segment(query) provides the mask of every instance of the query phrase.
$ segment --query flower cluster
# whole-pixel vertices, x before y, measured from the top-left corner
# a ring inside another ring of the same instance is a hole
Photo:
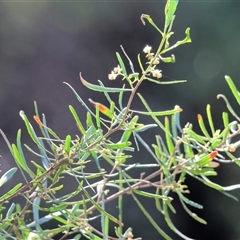
[[[113,69],[110,74],[108,74],[109,81],[110,80],[115,80],[118,75],[121,75],[122,70],[119,65]]]
[[[145,57],[149,60],[148,64],[153,64],[153,66],[150,71],[153,77],[160,78],[162,77],[162,71],[158,69],[155,69],[156,65],[160,63],[160,59],[159,57],[155,57],[153,52],[151,52],[152,48],[152,47],[148,45],[146,45],[143,50],[144,53],[146,53],[146,56]]]

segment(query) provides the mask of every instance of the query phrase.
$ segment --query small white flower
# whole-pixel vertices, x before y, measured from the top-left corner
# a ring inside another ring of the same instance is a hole
[[[148,45],[146,45],[143,50],[144,53],[150,53],[152,49],[152,47]]]
[[[161,70],[155,69],[151,72],[152,74],[152,76],[157,78],[161,78],[162,76]]]
[[[104,182],[102,181],[100,181],[97,186],[96,189],[99,196],[102,192],[104,186]]]
[[[150,53],[150,52],[146,54],[146,58],[149,60],[153,59],[154,55],[154,53]]]
[[[116,74],[120,74],[122,70],[119,65],[113,69],[113,72]]]
[[[156,58],[155,59],[153,62],[154,65],[156,65],[160,63],[160,61],[158,57]]]
[[[109,73],[108,76],[109,80],[115,80],[117,76],[116,72],[115,74],[114,71],[111,71],[110,75]]]
[[[39,235],[33,232],[30,232],[28,236],[28,240],[36,240],[40,239]]]

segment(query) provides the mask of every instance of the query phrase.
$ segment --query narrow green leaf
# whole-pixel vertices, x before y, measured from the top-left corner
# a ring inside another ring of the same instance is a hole
[[[69,156],[70,151],[71,141],[71,136],[69,135],[67,135],[65,141],[65,151]]]
[[[21,167],[22,168],[26,171],[28,171],[29,168],[27,167],[26,162],[24,162],[20,155],[18,150],[15,144],[12,144],[13,154],[14,152],[14,158],[18,163]]]
[[[98,108],[97,112],[98,111],[99,111],[110,118],[111,119],[115,119],[114,115],[113,114],[108,107],[107,107],[100,103],[96,102],[89,98],[89,102],[97,109]],[[96,122],[97,120],[98,119],[99,119],[99,116],[97,117],[96,115]],[[100,113],[96,113],[96,114],[100,115],[98,114]]]
[[[79,129],[83,135],[85,134],[85,130],[76,112],[74,108],[70,105],[69,104],[69,109],[73,116],[76,122],[78,127],[79,127]]]
[[[115,121],[113,122],[112,126],[114,126],[118,123],[122,122],[124,117],[126,114],[127,108],[125,107],[118,113],[119,114],[114,117]]]
[[[81,232],[84,233],[84,236],[87,236],[87,239],[94,240],[103,240],[103,238],[98,236],[97,235],[92,233],[92,232],[84,230],[86,229],[83,230],[82,228]]]
[[[144,124],[137,126],[135,130],[135,132],[143,132],[151,128],[157,127],[157,124],[149,124],[143,125]]]
[[[61,203],[58,205],[53,204],[53,206],[49,207],[41,207],[38,205],[39,206],[35,205],[40,211],[41,211],[53,213],[59,211],[66,210],[68,205],[65,203]],[[60,185],[59,188],[60,188],[64,185]]]
[[[197,116],[198,117],[198,121],[200,128],[205,136],[208,138],[210,138],[210,136],[207,131],[202,117],[199,113]]]
[[[107,217],[112,221],[118,224],[119,225],[123,226],[123,223],[121,222],[113,216],[111,215],[100,207],[92,198],[84,188],[82,188],[82,190],[87,197],[88,199],[100,213],[105,215]]]
[[[141,203],[132,192],[132,196],[134,200],[140,209],[143,213],[144,215],[156,230],[160,235],[164,237],[164,239],[169,240],[171,240],[170,236],[167,235],[159,226],[148,212]]]
[[[236,87],[234,83],[230,77],[226,75],[225,78],[225,79],[227,82],[227,83],[229,86],[233,94],[239,105],[240,105],[240,96],[239,92]]]
[[[165,111],[153,112],[146,112],[134,110],[131,110],[131,112],[133,112],[144,115],[151,116],[163,116],[170,115],[181,112],[183,110],[180,108],[178,109],[174,109]]]
[[[238,202],[238,198],[231,194],[227,192],[220,192],[223,194],[230,198],[231,198],[237,202]]]
[[[170,126],[168,117],[165,117],[165,129],[166,127],[165,136],[167,145],[169,153],[170,153],[170,155],[174,154],[175,148],[172,140],[172,136],[170,132]]]
[[[105,147],[108,149],[125,149],[127,147],[131,146],[131,142],[130,141],[126,141],[124,142],[114,143],[108,144],[104,144],[104,148]]]
[[[212,136],[214,136],[215,130],[212,118],[211,109],[210,105],[208,103],[206,108],[207,116],[210,128],[212,132]]]
[[[175,63],[176,60],[174,55],[173,54],[169,57],[162,57],[160,54],[159,57],[161,60],[162,61],[165,63]]]
[[[144,26],[145,24],[145,23],[144,19],[148,19],[147,20],[163,37],[164,35],[164,34],[156,25],[153,21],[151,17],[150,16],[146,14],[142,14],[140,20],[141,18],[141,20]]]
[[[31,162],[41,173],[45,172],[45,169],[34,161],[31,161]]]
[[[219,145],[222,141],[223,140],[218,138],[214,140],[213,141],[210,147],[211,147],[211,150],[215,150]]]
[[[165,24],[164,29],[166,30],[168,27],[170,23],[171,22],[177,8],[178,2],[178,0],[167,0],[167,2],[165,8]]]
[[[131,73],[133,74],[129,74],[128,78],[129,76],[129,79],[135,78],[133,79],[139,79],[139,73]]]
[[[61,178],[59,177],[67,167],[67,165],[65,165],[61,166],[61,167],[57,169],[57,171],[54,176],[53,182],[55,182],[59,180]]]
[[[239,121],[240,121],[240,118],[239,117],[234,110],[230,104],[227,98],[222,94],[218,94],[217,97],[217,99],[222,98],[226,104],[227,108],[232,115]]]
[[[177,42],[176,45],[178,46],[186,43],[190,43],[191,41],[190,32],[190,28],[187,28],[185,31],[186,37],[182,40]]]
[[[195,220],[203,224],[207,224],[207,222],[203,219],[198,216],[196,216],[198,215],[194,213],[189,210],[182,199],[180,198],[181,203],[184,209],[189,215],[191,217]]]
[[[101,86],[92,84],[88,82],[82,78],[81,73],[79,74],[80,78],[80,79],[83,85],[90,89],[94,91],[103,92],[114,92],[129,91],[133,91],[130,89],[117,88],[105,87]]]
[[[103,239],[107,239],[109,235],[109,219],[110,218],[106,217],[103,219],[105,220],[104,223],[104,230],[103,234],[104,232],[104,237],[107,237]]]
[[[140,56],[140,52],[137,56],[138,62],[142,72],[144,72],[144,68],[143,68]]]
[[[158,84],[168,85],[171,84],[175,84],[187,82],[187,80],[179,80],[167,81],[163,81],[157,80],[147,77],[145,77],[145,79],[151,82]]]
[[[17,133],[17,146],[18,150],[22,163],[28,170],[26,170],[23,168],[24,170],[28,172],[28,173],[31,177],[32,179],[36,177],[36,176],[31,170],[28,166],[23,152],[21,144],[21,129],[19,129]],[[23,173],[22,171],[22,173],[26,181],[27,183],[27,180],[24,174]],[[18,163],[21,165],[19,162]]]
[[[201,174],[204,176],[211,177],[209,176],[213,177],[211,176],[217,176],[218,175],[216,171],[215,170],[212,170],[208,171],[203,171]],[[204,167],[203,170],[205,169]]]
[[[186,43],[190,43],[191,42],[190,33],[190,28],[187,28],[185,32],[186,35],[184,39],[180,41],[177,41],[175,44],[168,48],[164,48],[160,53],[161,54],[165,53],[174,49],[181,45]]]
[[[103,92],[105,96],[109,103],[113,102],[112,101],[110,95],[109,96],[108,92],[105,91]],[[99,79],[98,81],[100,85],[100,86],[105,87],[105,86]]]
[[[166,202],[167,205],[171,211],[175,214],[176,214],[176,210],[175,209],[171,203],[172,202]],[[164,203],[165,203],[165,202],[164,201]]]
[[[185,128],[184,131],[193,139],[202,144],[205,144],[208,139],[206,137],[199,135],[193,131],[193,130],[189,128]]]
[[[147,110],[148,112],[152,112],[152,111],[148,104],[141,94],[139,93],[137,93],[138,96],[142,102],[144,106]],[[165,126],[161,123],[156,116],[151,116],[153,119],[157,124],[164,132],[166,131]]]
[[[228,126],[226,126],[224,130],[220,133],[219,138],[222,139],[223,142],[225,142],[230,132],[231,127],[231,123],[229,123]]]
[[[160,162],[162,165],[162,158],[163,158],[162,154],[161,147],[156,146],[158,145],[152,144],[152,146],[154,149],[155,154],[157,158]],[[164,169],[164,174],[165,172],[165,167]]]
[[[0,201],[2,201],[4,199],[8,198],[16,193],[16,192],[22,185],[22,183],[19,183],[10,190],[6,193],[0,197]]]
[[[185,157],[189,159],[193,159],[193,158],[195,155],[193,151],[193,149],[191,145],[188,136],[185,140],[184,138],[184,151],[186,156]]]
[[[19,113],[22,118],[24,121],[28,132],[33,141],[34,141],[38,146],[39,144],[36,133],[35,132],[27,117],[23,111],[19,111],[21,112]]]
[[[79,211],[80,206],[79,208],[80,204],[79,203],[75,203],[77,204],[74,204],[70,212],[72,215],[76,216],[76,215]]]
[[[121,143],[126,142],[128,141],[132,133],[132,130],[125,130],[122,136],[120,141]],[[127,125],[135,125],[137,122],[139,118],[136,114],[131,120],[129,124]]]
[[[98,129],[101,129],[101,124],[99,110],[99,104],[96,104],[96,119],[95,117],[96,121],[96,125]]]
[[[165,218],[165,220],[170,229],[183,239],[189,239],[189,237],[188,237],[182,233],[176,228],[172,222],[168,212],[168,207],[167,209],[168,205],[165,203],[163,203],[163,211]]]
[[[201,157],[200,158],[197,162],[197,164],[201,167],[205,166],[206,165],[212,161],[216,156],[218,153],[217,151],[213,151],[212,153],[205,155]]]
[[[120,222],[123,222],[123,196],[121,193],[118,198],[118,218]],[[120,171],[118,179],[119,181],[119,191],[122,191],[123,189],[123,185],[125,181],[123,181],[123,173],[121,172]],[[122,236],[123,231],[123,227],[122,226],[118,226],[118,233],[120,234],[116,236]]]
[[[2,177],[0,179],[0,187],[9,180],[11,179],[17,170],[17,168],[15,167],[10,169],[5,173],[4,173]]]
[[[202,182],[204,183],[204,184],[210,187],[219,191],[224,191],[224,189],[221,185],[211,182],[213,181],[207,180]]]
[[[163,199],[165,201],[171,201],[172,199],[172,198],[167,196],[154,194],[139,190],[133,189],[132,191],[137,194],[145,197],[157,199]]]
[[[93,130],[95,133],[96,129],[95,126],[94,126],[92,118],[90,113],[88,111],[87,113],[87,117],[86,122],[88,127],[92,127],[95,129]]]
[[[121,68],[124,75],[126,77],[129,75],[127,74],[125,66],[120,54],[117,52],[116,51],[116,56],[118,60],[120,67]]]
[[[114,116],[115,103],[112,101],[110,103],[110,108],[111,116]]]
[[[70,225],[68,221],[59,216],[57,216],[53,214],[51,214],[52,218],[61,223],[67,226],[69,226]],[[72,226],[73,227],[74,227],[73,223]]]
[[[46,138],[48,142],[49,140],[49,144],[50,146],[54,143],[51,140],[51,138],[49,134],[50,134],[57,140],[61,141],[61,140],[58,136],[52,129],[47,127],[47,123],[46,118],[44,114],[42,114],[42,120],[44,127],[43,126],[44,132],[43,136],[44,135]],[[43,150],[48,151],[44,148],[41,149],[45,149]]]
[[[15,209],[16,205],[15,203],[12,203],[7,212],[6,217],[7,218],[9,218]]]
[[[190,200],[184,196],[181,192],[177,191],[177,193],[180,199],[182,200],[187,204],[191,206],[199,209],[203,209],[203,206],[197,203],[192,201],[193,200]]]
[[[63,83],[66,84],[73,92],[79,102],[83,105],[86,110],[94,116],[94,114],[90,109],[85,103],[82,99],[77,93],[71,85],[65,82]]]
[[[161,212],[162,210],[161,203],[160,199],[156,198],[155,199],[155,204],[158,211]],[[156,194],[160,194],[160,190],[158,187],[156,190]]]
[[[223,112],[222,115],[222,117],[225,129],[228,125],[229,123],[229,117],[227,112]]]
[[[123,93],[125,92],[121,91],[123,92],[119,92],[119,93],[118,103],[121,111],[123,108]],[[124,83],[123,88],[125,88],[125,84]]]

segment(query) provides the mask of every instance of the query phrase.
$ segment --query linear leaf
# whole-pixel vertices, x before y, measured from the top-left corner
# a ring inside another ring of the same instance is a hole
[[[22,186],[22,183],[20,183],[18,184],[6,193],[0,197],[0,201],[1,201],[6,198],[10,197],[10,196],[15,194],[18,189]]]
[[[116,55],[120,66],[125,77],[129,76],[128,75],[126,71],[126,69],[123,61],[120,54],[117,52],[116,51]]]
[[[117,88],[105,87],[97,85],[92,84],[88,82],[82,78],[81,73],[79,74],[80,78],[80,79],[83,85],[90,89],[94,91],[103,92],[117,92],[128,91],[132,91],[131,89],[121,88]]]
[[[74,108],[70,105],[69,104],[69,109],[73,116],[75,120],[80,131],[83,135],[85,134],[85,130],[76,112]]]
[[[171,201],[172,199],[171,197],[163,196],[165,195],[154,194],[139,190],[133,189],[132,191],[137,194],[145,197],[157,199],[163,199],[165,201]]]
[[[140,209],[143,213],[144,215],[149,221],[152,225],[157,231],[160,235],[164,237],[164,239],[170,240],[171,239],[159,226],[148,212],[137,198],[133,193],[132,196],[134,200]]]
[[[172,140],[172,136],[170,132],[170,126],[168,117],[165,117],[165,129],[166,127],[165,136],[167,145],[169,153],[170,153],[170,155],[174,154],[175,148]]]
[[[130,110],[133,112],[144,115],[153,116],[163,116],[170,115],[181,112],[183,110],[180,108],[178,109],[174,109],[165,111],[153,112],[146,112],[134,110]]]
[[[199,113],[197,116],[198,117],[198,121],[200,128],[205,136],[208,138],[210,138],[210,136],[207,131],[202,117]]]
[[[163,81],[157,80],[147,77],[145,77],[145,79],[151,82],[153,82],[157,84],[161,84],[166,85],[171,84],[184,83],[188,81],[186,80],[179,80],[167,81]]]
[[[236,87],[234,83],[230,77],[226,75],[225,78],[233,94],[239,105],[240,105],[240,96],[239,92]]]
[[[22,162],[26,167],[29,170],[24,170],[27,171],[32,178],[35,178],[35,175],[28,166],[25,158],[24,155],[21,144],[21,129],[19,129],[17,133],[17,146],[20,157]],[[22,171],[22,173],[23,175],[26,181],[27,181],[25,175],[23,173]]]
[[[177,8],[178,2],[178,0],[167,0],[167,3],[165,7],[165,24],[164,29],[168,29],[167,28],[172,20],[174,14]]]
[[[83,192],[84,192],[88,199],[100,213],[105,215],[107,217],[112,221],[118,224],[119,225],[123,226],[123,223],[121,222],[113,216],[111,215],[100,207],[92,198],[84,188],[82,188]]]
[[[181,203],[184,209],[189,215],[191,217],[197,221],[203,224],[207,224],[207,222],[203,219],[198,216],[196,216],[198,215],[190,211],[182,199],[180,198]]]
[[[212,118],[211,109],[210,105],[208,104],[207,103],[206,111],[209,124],[210,128],[212,132],[212,136],[214,136],[215,130]]]
[[[5,173],[4,173],[2,177],[0,179],[0,187],[9,180],[11,179],[17,170],[17,168],[15,167],[10,169]]]
[[[184,201],[185,203],[190,205],[191,206],[199,209],[203,209],[203,206],[191,200],[190,200],[184,196],[181,192],[177,191],[177,195],[178,194],[180,199]]]

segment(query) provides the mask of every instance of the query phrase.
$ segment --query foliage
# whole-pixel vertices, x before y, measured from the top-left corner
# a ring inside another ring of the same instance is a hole
[[[160,63],[175,63],[175,56],[166,54],[181,45],[191,42],[190,29],[186,29],[184,39],[171,45],[169,41],[173,34],[172,29],[178,2],[168,0],[165,9],[165,22],[163,30],[159,29],[149,15],[143,14],[140,19],[145,26],[148,21],[162,37],[155,53],[148,44],[143,50],[146,63],[142,63],[143,55],[138,53],[137,59],[141,72],[135,72],[132,62],[122,47],[122,52],[127,59],[132,73],[128,73],[121,54],[117,52],[116,56],[119,64],[108,76],[110,81],[120,77],[124,82],[122,88],[115,88],[107,87],[99,80],[98,85],[90,83],[84,79],[80,72],[80,79],[82,84],[89,89],[103,93],[109,103],[109,107],[89,99],[90,104],[96,108],[94,112],[81,98],[69,83],[64,83],[70,88],[86,111],[86,125],[82,123],[74,107],[70,105],[69,109],[78,128],[80,134],[73,139],[69,134],[65,139],[60,139],[56,133],[48,125],[44,114],[39,115],[36,102],[34,119],[43,135],[38,136],[27,116],[20,110],[20,115],[25,123],[29,136],[37,147],[38,151],[26,145],[23,146],[33,154],[41,159],[41,164],[34,161],[29,162],[25,157],[21,139],[21,129],[17,134],[16,143],[10,143],[2,130],[1,132],[17,165],[5,173],[0,179],[0,187],[10,180],[18,170],[22,173],[23,180],[6,193],[0,196],[0,239],[51,239],[58,234],[62,234],[61,239],[65,239],[73,235],[73,239],[79,239],[83,236],[89,239],[134,239],[131,227],[124,230],[123,225],[124,208],[123,203],[123,195],[131,195],[136,204],[158,233],[165,239],[172,239],[152,217],[141,202],[140,197],[149,198],[154,201],[156,210],[160,212],[171,230],[184,239],[189,239],[176,228],[170,217],[170,213],[175,213],[173,191],[179,199],[183,208],[193,219],[205,225],[206,221],[190,210],[189,206],[198,209],[203,209],[202,205],[191,200],[187,196],[189,189],[185,181],[186,177],[190,176],[198,180],[207,186],[235,199],[229,192],[240,187],[236,185],[224,187],[212,181],[212,177],[217,175],[216,169],[221,164],[232,162],[239,166],[239,160],[233,154],[239,146],[239,141],[232,142],[233,137],[239,134],[239,118],[224,95],[219,94],[217,98],[223,98],[230,113],[237,120],[230,122],[227,111],[222,113],[224,129],[215,129],[210,104],[206,107],[208,131],[202,116],[198,114],[198,122],[202,133],[198,134],[194,131],[192,123],[188,123],[181,127],[180,120],[181,107],[177,106],[170,110],[162,111],[152,111],[146,100],[138,91],[139,86],[145,81],[150,81],[156,84],[174,84],[184,82],[184,80],[172,81],[161,81],[162,73],[158,67]],[[145,148],[149,154],[149,164],[143,164],[135,159],[131,159],[133,152]],[[155,142],[150,144],[141,137],[142,132],[146,131],[154,127],[159,133],[155,138]],[[75,181],[77,188],[69,193],[62,196],[61,191],[68,188],[67,184],[61,184],[61,179],[67,176],[70,182]],[[116,198],[119,212],[117,217],[106,211],[106,204]],[[226,76],[226,80],[238,104],[240,104],[240,96],[230,77]],[[133,169],[152,169],[150,174],[146,176],[142,173],[137,179],[131,175]],[[132,103],[135,98],[139,99],[147,111],[139,111],[132,108]],[[58,226],[54,229],[43,229],[42,224],[52,220],[58,221]],[[139,115],[146,115],[152,120],[151,124],[139,123]],[[90,222],[98,218],[102,225],[100,230],[94,228]],[[116,236],[109,236],[110,221],[114,223]],[[25,206],[20,206],[16,201],[16,197],[20,195],[25,199]],[[27,224],[23,219],[27,213],[32,213],[33,221]],[[117,132],[122,133],[118,141],[113,141],[111,137]],[[112,101],[111,94],[118,94],[118,103]],[[89,171],[88,167],[93,161],[97,169]],[[128,99],[126,106],[122,106],[124,97]],[[109,189],[113,187],[117,189],[113,194]],[[45,212],[44,216],[40,218],[40,212]],[[156,193],[151,193],[154,187]],[[6,214],[4,212],[8,206]]]

